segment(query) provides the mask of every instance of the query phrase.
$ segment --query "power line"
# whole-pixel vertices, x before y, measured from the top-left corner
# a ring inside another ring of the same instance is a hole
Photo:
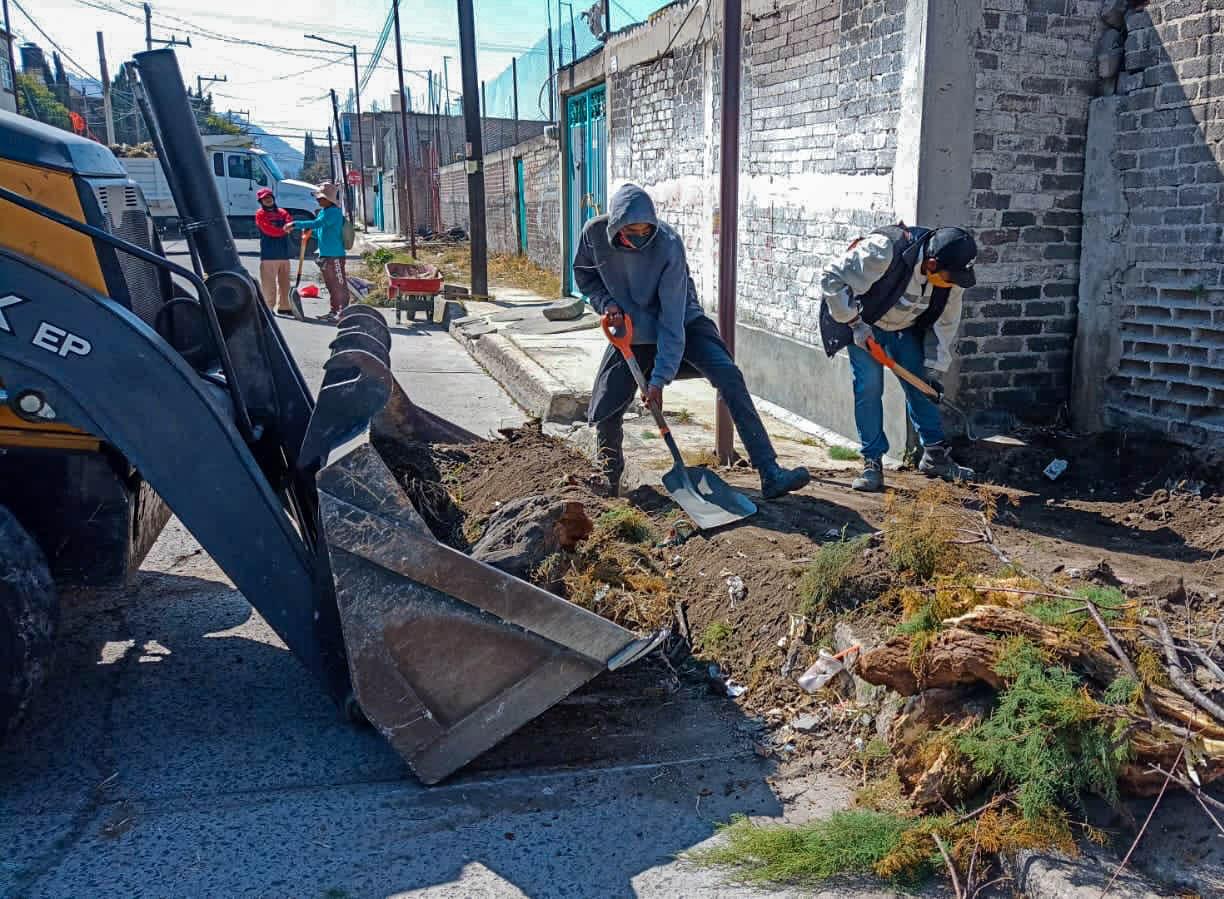
[[[59,54],[64,59],[71,63],[77,69],[78,73],[90,78],[94,78],[85,67],[71,57],[66,51],[61,48],[28,12],[24,8],[18,0],[13,0],[14,5],[27,19],[42,36]]]

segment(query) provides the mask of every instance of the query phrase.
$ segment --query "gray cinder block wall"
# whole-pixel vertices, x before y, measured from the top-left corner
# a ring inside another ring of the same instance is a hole
[[[1076,372],[1076,422],[1084,427],[1139,427],[1156,430],[1184,443],[1217,446],[1224,442],[1224,174],[1224,5],[1212,0],[1155,0],[1144,10],[1128,15],[1125,54],[1116,95],[1093,101],[1094,143],[1088,158],[1087,222]]]
[[[555,272],[561,271],[560,202],[560,159],[557,141],[545,133],[516,145],[485,156],[486,225],[489,250],[495,253],[516,253],[519,247],[518,198],[514,165],[515,158],[522,158],[527,230],[527,255],[539,266]],[[441,177],[442,216],[446,227],[470,227],[466,169],[462,163],[442,168]]]

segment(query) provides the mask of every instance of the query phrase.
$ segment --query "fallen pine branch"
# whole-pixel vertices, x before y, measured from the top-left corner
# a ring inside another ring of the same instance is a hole
[[[1224,708],[1202,693],[1193,683],[1181,664],[1180,658],[1174,645],[1172,636],[1167,624],[1162,618],[1143,618],[1143,624],[1153,627],[1158,631],[1165,655],[1170,679],[1180,692],[1200,708],[1212,715],[1219,723],[1224,724]]]
[[[944,861],[952,882],[955,899],[965,899],[964,894],[961,888],[959,877],[951,858],[943,841],[937,833],[932,833],[931,835]]]
[[[1159,720],[1150,702],[1147,689],[1131,661],[1094,604],[1090,601],[1086,607],[1089,613],[1104,636],[1114,654],[1122,666],[1128,677],[1138,685],[1141,698],[1144,709],[1150,721],[1155,725]]]

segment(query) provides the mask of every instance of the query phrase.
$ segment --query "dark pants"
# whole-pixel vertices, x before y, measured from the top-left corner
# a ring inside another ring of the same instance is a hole
[[[726,404],[753,466],[759,469],[776,460],[776,453],[752,401],[741,372],[732,359],[713,321],[705,315],[686,325],[686,344],[683,361],[712,384]],[[601,464],[617,476],[622,468],[623,416],[638,390],[628,366],[617,349],[609,346],[596,378],[589,410],[589,422],[596,427]],[[634,345],[634,353],[648,380],[653,366],[656,346]]]

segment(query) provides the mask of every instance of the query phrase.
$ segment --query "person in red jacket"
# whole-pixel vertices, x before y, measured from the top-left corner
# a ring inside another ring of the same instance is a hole
[[[256,224],[260,232],[260,273],[264,302],[278,314],[292,315],[288,299],[290,283],[290,261],[294,254],[288,225],[294,220],[288,211],[278,207],[272,190],[265,187],[256,192],[260,207],[255,216]]]

